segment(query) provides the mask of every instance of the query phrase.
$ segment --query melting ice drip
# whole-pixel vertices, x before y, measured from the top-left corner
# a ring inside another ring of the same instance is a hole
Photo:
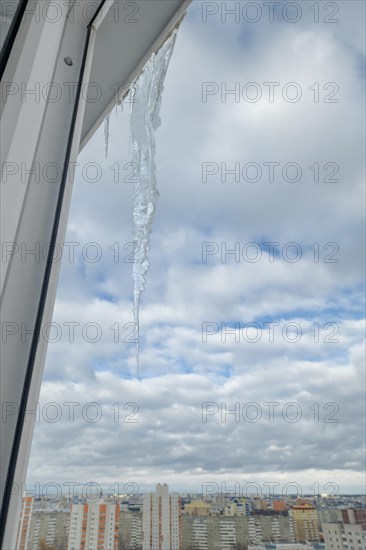
[[[106,160],[108,158],[109,140],[109,133],[110,119],[110,115],[109,115],[105,118],[104,122],[104,126],[105,144],[105,156]]]
[[[134,183],[134,194],[132,223],[133,237],[135,248],[135,262],[133,266],[133,309],[134,321],[137,332],[137,345],[136,354],[137,374],[139,378],[139,357],[140,351],[139,328],[139,316],[141,295],[144,290],[146,281],[145,276],[150,266],[148,258],[148,252],[150,248],[150,238],[153,219],[159,195],[157,184],[155,159],[156,141],[156,131],[162,122],[159,116],[165,77],[174,48],[178,30],[176,28],[157,53],[153,54],[140,75],[134,83],[131,96],[130,128],[131,132],[132,161],[138,170],[136,179]]]
[[[104,127],[105,147],[105,157],[107,160],[108,156],[109,148],[110,126],[110,115],[107,115],[104,121]],[[122,107],[121,108],[121,111],[123,111],[123,103],[121,99],[120,101],[116,103],[115,111],[117,116],[118,110],[118,106]]]
[[[129,95],[131,104],[130,120],[132,160],[137,169],[137,175],[134,185],[134,198],[133,205],[132,226],[135,249],[135,262],[133,266],[133,312],[135,325],[137,329],[137,347],[136,352],[137,374],[139,378],[139,354],[140,350],[139,331],[139,315],[141,294],[144,290],[146,281],[145,276],[150,266],[148,255],[152,223],[159,195],[157,185],[155,159],[156,141],[156,131],[162,122],[159,116],[165,77],[174,48],[180,22],[157,53],[153,54],[140,75],[133,84]],[[108,159],[110,128],[110,114],[104,120],[105,155]],[[121,99],[116,106],[116,113],[119,104],[123,112],[123,103]]]

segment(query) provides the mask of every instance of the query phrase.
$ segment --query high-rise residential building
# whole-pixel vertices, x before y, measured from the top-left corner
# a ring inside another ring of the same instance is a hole
[[[34,499],[32,496],[25,496],[22,501],[21,514],[18,529],[18,533],[17,537],[16,550],[26,550],[28,543],[29,539],[30,529]]]
[[[47,510],[33,510],[28,543],[27,550],[39,550],[43,542],[47,546],[59,550],[64,550],[67,546],[70,518],[70,513],[65,511]]]
[[[316,509],[312,504],[306,501],[300,501],[291,508],[290,513],[292,518],[296,542],[319,541],[319,523]]]
[[[226,516],[245,516],[249,515],[248,508],[244,500],[240,500],[236,501],[231,500],[224,506],[223,513]]]
[[[70,526],[67,550],[118,550],[119,538],[119,504],[95,503],[88,504],[73,504],[71,509]]]
[[[294,543],[285,543],[283,544],[277,544],[271,545],[271,550],[314,550],[314,545],[307,543],[308,544]],[[248,550],[253,550],[253,549],[249,547]],[[265,548],[264,546],[265,550],[267,550],[266,546]]]
[[[145,494],[143,500],[143,550],[182,550],[181,510],[181,497],[176,493],[170,493],[167,484],[157,484],[155,493]]]
[[[343,525],[340,521],[336,523],[325,523],[322,525],[322,529],[324,540],[325,546],[325,550],[344,550],[343,543],[342,535]]]
[[[273,503],[273,510],[276,512],[283,512],[287,511],[287,504],[285,501],[281,500],[274,500]]]
[[[199,550],[208,550],[208,519],[210,519],[207,515],[206,517],[201,516],[187,515],[182,517],[183,545],[183,550],[193,550],[193,548]],[[213,517],[211,519],[213,522]]]
[[[234,518],[226,517],[220,522],[221,550],[230,550],[235,547],[237,543],[236,524]]]
[[[325,546],[325,550],[366,550],[366,527],[364,524],[356,523],[343,523],[339,522],[337,523],[325,523],[323,526],[323,531]]]
[[[260,498],[256,498],[254,502],[254,509],[257,510],[264,510],[262,511],[268,510],[268,504],[266,500]]]
[[[366,526],[366,509],[347,509],[345,510],[341,510],[343,523],[348,524],[365,524]]]
[[[120,548],[131,550],[141,550],[142,546],[142,513],[139,511],[121,510],[120,515]]]
[[[333,523],[342,522],[342,515],[341,512],[343,511],[336,507],[328,508],[324,507],[326,508],[317,508],[318,517],[320,526],[320,528],[323,524],[328,523]]]
[[[248,520],[248,529],[249,543],[252,545],[257,545],[259,544],[263,541],[264,537],[261,523],[260,522],[260,518],[258,517],[249,517]]]
[[[190,503],[186,504],[185,503],[184,510],[187,515],[200,516],[208,516],[211,510],[211,504],[206,502],[200,501],[191,501]]]
[[[342,535],[343,545],[345,550],[366,550],[366,525],[358,523],[348,523],[350,524],[343,523],[343,530]]]
[[[230,516],[212,515],[206,516],[197,516],[183,515],[183,550],[212,550],[217,549],[224,550],[236,548],[258,548],[268,544],[285,544],[294,546],[294,536],[291,518],[287,515],[272,516],[266,515],[250,517],[239,515]]]

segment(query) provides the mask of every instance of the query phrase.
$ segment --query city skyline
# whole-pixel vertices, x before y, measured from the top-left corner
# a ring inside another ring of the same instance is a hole
[[[232,495],[213,495],[210,501],[199,500],[199,495],[185,496],[170,490],[167,485],[158,483],[154,491],[143,495],[135,495],[125,502],[121,499],[101,498],[96,503],[78,499],[65,499],[58,505],[48,499],[36,499],[28,496],[24,498],[16,550],[81,550],[85,549],[92,550],[211,550],[218,547],[225,550],[366,550],[366,498],[302,498],[288,497],[277,500],[258,498],[238,498]]]

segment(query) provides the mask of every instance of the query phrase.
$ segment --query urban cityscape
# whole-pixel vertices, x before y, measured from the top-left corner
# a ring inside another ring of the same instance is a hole
[[[355,0],[213,0],[0,0],[1,154],[1,217],[0,550],[366,550],[365,405],[365,39],[366,3]]]
[[[168,485],[158,483],[154,492],[142,494],[124,495],[111,494],[90,499],[80,496],[56,498],[26,495],[23,499],[16,550],[260,550],[366,550],[366,495],[360,495],[273,495],[269,497],[248,495],[244,498],[231,492],[216,492],[212,494],[182,494],[170,491]]]

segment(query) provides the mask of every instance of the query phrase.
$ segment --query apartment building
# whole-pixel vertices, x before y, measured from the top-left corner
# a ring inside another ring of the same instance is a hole
[[[343,524],[342,538],[344,550],[366,550],[366,525],[357,523],[351,524]]]
[[[290,512],[293,522],[295,537],[296,542],[302,543],[308,541],[319,541],[319,522],[317,512],[314,506],[310,503],[306,501],[300,501],[291,508]]]
[[[366,524],[348,523],[343,523],[339,522],[337,523],[325,523],[323,526],[323,531],[325,546],[325,550],[366,550]]]
[[[252,517],[240,516],[224,516],[220,515],[200,516],[191,516],[185,515],[182,519],[183,545],[183,550],[222,550],[251,546],[256,548],[265,544],[276,544],[283,543],[294,544],[295,540],[292,522],[289,516],[256,516]]]
[[[320,526],[321,526],[325,523],[333,523],[342,522],[342,512],[343,511],[338,508],[318,508],[317,510],[318,518]]]
[[[70,521],[70,513],[63,511],[33,511],[28,542],[27,550],[39,550],[42,543],[57,550],[64,550],[67,546]]]
[[[282,500],[274,500],[272,506],[274,511],[277,512],[283,512],[287,511],[288,507],[286,502]]]
[[[341,510],[342,518],[342,522],[345,524],[366,524],[366,509],[344,509],[346,510]]]
[[[118,550],[119,540],[119,516],[120,508],[118,504],[94,503],[88,504],[73,504],[71,510],[70,525],[67,550]]]
[[[184,509],[185,514],[189,515],[198,516],[208,516],[211,511],[211,504],[206,502],[200,501],[192,501],[189,503],[185,504]]]
[[[21,512],[18,529],[17,541],[16,546],[16,550],[26,550],[28,547],[29,537],[31,522],[32,514],[34,503],[34,497],[30,496],[25,496],[22,501],[22,505]]]
[[[120,532],[119,536],[120,540],[120,549],[127,550],[142,550],[142,512],[126,510],[122,510],[120,513]]]
[[[167,484],[157,484],[155,493],[149,493],[144,495],[143,502],[143,532],[142,536],[143,544],[143,550],[182,550],[181,509],[181,497],[176,493],[170,493]]]

